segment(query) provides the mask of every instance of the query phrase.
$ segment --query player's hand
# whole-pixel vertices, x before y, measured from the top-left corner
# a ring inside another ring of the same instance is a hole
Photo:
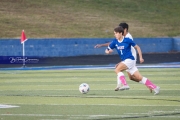
[[[108,50],[106,48],[105,53],[108,54],[109,54],[113,52],[113,50],[112,49]]]
[[[94,46],[94,48],[98,48],[102,47],[101,44],[98,44]]]
[[[144,59],[142,58],[140,58],[140,63],[143,63],[144,61]]]
[[[108,51],[111,53],[114,51],[111,49]]]

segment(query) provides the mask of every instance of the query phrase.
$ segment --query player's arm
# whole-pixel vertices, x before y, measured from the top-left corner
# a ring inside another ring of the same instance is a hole
[[[95,45],[94,48],[97,48],[109,46],[110,42],[109,43],[99,44]]]
[[[144,61],[143,56],[142,58],[142,53],[141,48],[137,45],[134,46],[134,47],[137,51],[139,55],[140,64],[141,63],[145,62]]]

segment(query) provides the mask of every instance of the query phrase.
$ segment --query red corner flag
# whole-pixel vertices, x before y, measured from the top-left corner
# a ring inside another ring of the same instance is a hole
[[[22,44],[27,40],[26,37],[24,30],[22,30],[21,39],[21,44]]]

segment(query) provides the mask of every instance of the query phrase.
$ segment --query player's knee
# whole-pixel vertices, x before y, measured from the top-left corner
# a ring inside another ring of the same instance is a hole
[[[123,72],[121,70],[117,69],[114,70],[117,75],[119,72]]]
[[[114,71],[117,75],[118,73],[117,69],[116,68]]]
[[[137,76],[136,79],[137,81],[141,81],[142,79],[142,77],[141,76]]]
[[[134,77],[130,76],[129,77],[130,80],[134,80]]]
[[[141,78],[138,76],[130,76],[130,80],[136,81],[137,82],[141,81]]]

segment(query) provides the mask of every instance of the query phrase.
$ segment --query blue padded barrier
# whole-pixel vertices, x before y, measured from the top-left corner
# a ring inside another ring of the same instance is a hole
[[[177,51],[176,52],[180,51],[180,38],[174,38],[173,49],[173,51]]]
[[[102,55],[106,54],[104,53],[105,47],[95,49],[94,47],[96,44],[100,44],[110,42],[114,38],[43,38],[39,39],[33,38],[29,38],[25,43],[25,55],[28,56],[33,56],[54,57],[62,57],[71,56],[92,55]],[[134,38],[135,43],[139,45],[140,46],[143,53],[164,53],[173,51],[180,52],[180,38]],[[22,54],[22,44],[20,43],[20,39],[0,39],[0,46],[1,50],[0,52],[0,56],[21,56]],[[117,55],[117,52],[112,53]]]

